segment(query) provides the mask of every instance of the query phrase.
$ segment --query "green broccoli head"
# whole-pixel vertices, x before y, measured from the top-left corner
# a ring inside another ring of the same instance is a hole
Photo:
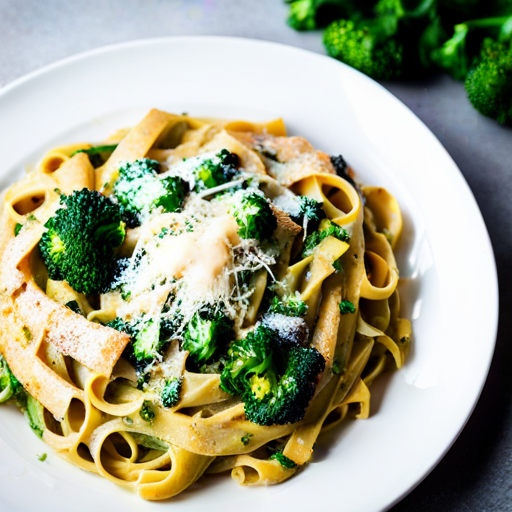
[[[220,354],[230,341],[233,335],[233,324],[231,320],[221,312],[215,311],[211,308],[202,308],[196,312],[185,328],[183,335],[183,340],[181,346],[183,350],[189,351],[189,355],[187,359],[187,367],[195,371],[200,370],[201,366],[210,363]]]
[[[341,19],[330,24],[324,32],[323,42],[327,52],[331,56],[351,66],[373,78],[386,80],[399,78],[402,74],[404,51],[403,45],[388,29],[386,23],[378,19],[356,21]]]
[[[11,399],[16,398],[19,394],[25,392],[21,384],[14,375],[10,369],[6,361],[2,355],[0,355],[0,403],[4,403]]]
[[[124,355],[134,367],[139,375],[144,372],[147,366],[153,362],[163,351],[167,345],[167,340],[161,336],[160,324],[151,318],[143,318],[129,322],[117,317],[106,325],[117,330],[128,334],[131,339],[125,350]]]
[[[232,196],[233,201],[229,210],[234,217],[239,227],[238,233],[242,239],[255,239],[259,241],[270,239],[277,226],[277,221],[268,202],[264,196],[256,192],[240,191]]]
[[[312,198],[305,196],[297,196],[300,204],[300,209],[297,217],[292,216],[292,220],[303,227],[305,237],[308,233],[316,231],[318,229],[320,221],[326,217],[322,207],[324,203],[319,202]]]
[[[159,177],[158,173],[160,166],[158,161],[143,158],[131,163],[124,163],[119,169],[119,176],[114,185],[114,193],[125,215],[134,225],[138,223],[143,210],[151,211],[159,207],[168,212],[173,212],[181,208],[184,199],[188,191],[187,182],[177,176]]]
[[[465,86],[469,99],[473,106],[484,115],[492,118],[504,124],[512,124],[512,43],[503,43],[495,42],[489,39],[484,41],[480,61],[469,73],[466,79]]]
[[[367,0],[286,0],[290,5],[287,24],[296,30],[312,30],[324,27],[334,20],[342,18],[352,17],[366,10],[369,6],[370,2]]]
[[[245,414],[250,421],[262,425],[282,425],[302,421],[308,405],[315,391],[317,377],[325,369],[325,360],[316,349],[299,346],[290,346],[284,343],[280,343],[275,331],[263,325],[259,325],[256,330],[248,334],[246,338],[235,342],[230,348],[227,361],[221,377],[221,387],[226,392],[240,395],[245,405]]]
[[[302,256],[306,257],[312,254],[314,250],[323,240],[329,236],[332,236],[343,242],[348,242],[350,239],[348,232],[342,227],[325,218],[325,220],[320,224],[320,228],[307,237],[305,241]]]
[[[269,312],[271,313],[275,313],[293,317],[303,317],[307,314],[308,307],[304,301],[300,299],[300,297],[293,295],[281,297],[274,296],[270,305]]]
[[[60,195],[61,206],[45,225],[47,229],[43,234],[39,244],[43,260],[48,270],[49,277],[54,280],[66,280],[75,291],[87,294],[95,294],[106,290],[111,283],[115,269],[115,250],[123,242],[125,234],[125,225],[122,221],[120,207],[99,193],[85,188],[70,195]]]
[[[240,162],[238,155],[230,152],[226,149],[223,149],[212,158],[203,160],[194,170],[195,180],[196,180],[194,189],[197,193],[202,190],[213,188],[231,181],[237,175],[237,168]]]
[[[180,398],[182,382],[182,378],[172,377],[171,379],[167,380],[162,390],[161,399],[163,407],[168,408],[174,407],[179,402]]]

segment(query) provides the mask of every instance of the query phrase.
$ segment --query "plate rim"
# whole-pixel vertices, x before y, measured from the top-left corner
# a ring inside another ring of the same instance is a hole
[[[107,53],[131,48],[183,41],[194,41],[206,43],[210,41],[222,41],[229,44],[246,44],[269,48],[276,47],[299,54],[306,54],[324,61],[326,65],[343,67],[358,75],[365,80],[369,81],[381,91],[406,110],[419,122],[424,130],[452,164],[465,188],[466,196],[472,203],[474,211],[480,220],[488,251],[488,269],[493,277],[492,282],[487,284],[492,292],[494,305],[492,318],[487,318],[489,333],[492,333],[492,346],[489,350],[487,359],[481,367],[483,377],[476,395],[473,399],[471,408],[467,412],[463,421],[449,443],[434,461],[413,484],[392,501],[383,505],[382,510],[388,510],[398,503],[420,485],[437,466],[456,441],[471,417],[478,403],[489,375],[496,348],[500,307],[499,294],[499,284],[495,254],[484,217],[473,193],[464,175],[455,161],[434,133],[416,113],[383,85],[344,63],[328,56],[314,51],[271,40],[219,35],[182,35],[178,36],[169,36],[142,38],[103,45],[58,59],[22,75],[0,87],[0,101],[12,91],[37,78],[76,62]]]

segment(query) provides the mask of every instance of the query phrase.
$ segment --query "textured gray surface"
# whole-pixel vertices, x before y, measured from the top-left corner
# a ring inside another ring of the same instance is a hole
[[[457,163],[472,189],[485,218],[493,243],[499,272],[501,315],[496,353],[485,389],[473,415],[456,443],[429,477],[392,510],[396,512],[512,511],[512,314],[512,272],[511,268],[512,236],[512,130],[480,116],[467,102],[462,85],[444,77],[406,84],[383,84],[415,112],[435,134]],[[281,0],[42,0],[0,0],[0,86],[55,60],[83,51],[108,44],[135,39],[161,36],[213,34],[248,37],[276,41],[323,53],[320,33],[296,33],[285,25],[286,7]],[[477,268],[473,279],[478,280]]]

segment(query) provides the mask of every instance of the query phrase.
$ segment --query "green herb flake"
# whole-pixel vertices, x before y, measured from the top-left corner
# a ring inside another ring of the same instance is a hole
[[[28,342],[29,341],[32,339],[32,334],[30,330],[25,326],[23,326],[22,330],[24,335]]]
[[[343,314],[352,314],[356,311],[355,307],[351,301],[345,300],[339,304],[340,313]]]
[[[14,228],[14,235],[17,236],[20,232],[23,226],[22,224],[18,223],[17,222]]]
[[[254,435],[250,433],[246,433],[241,439],[242,444],[245,446],[249,444],[250,440],[250,438]]]
[[[342,372],[341,371],[338,360],[334,360],[331,369],[331,373],[334,375],[338,375]]]
[[[39,456],[39,454],[37,457],[39,461],[44,462],[47,458],[47,453],[43,453],[43,454]]]

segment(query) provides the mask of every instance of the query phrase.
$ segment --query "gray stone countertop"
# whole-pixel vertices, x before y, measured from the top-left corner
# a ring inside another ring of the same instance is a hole
[[[504,127],[478,114],[468,102],[462,85],[446,76],[410,83],[384,83],[386,87],[402,101],[432,130],[454,159],[471,187],[482,212],[493,243],[499,275],[501,314],[495,355],[486,385],[474,412],[459,438],[444,458],[427,478],[392,510],[396,512],[442,512],[511,511],[512,505],[512,314],[512,221],[512,129]],[[320,33],[296,33],[285,24],[287,6],[279,0],[0,0],[0,86],[58,59],[108,44],[143,38],[179,35],[228,35],[275,41],[323,53]]]

